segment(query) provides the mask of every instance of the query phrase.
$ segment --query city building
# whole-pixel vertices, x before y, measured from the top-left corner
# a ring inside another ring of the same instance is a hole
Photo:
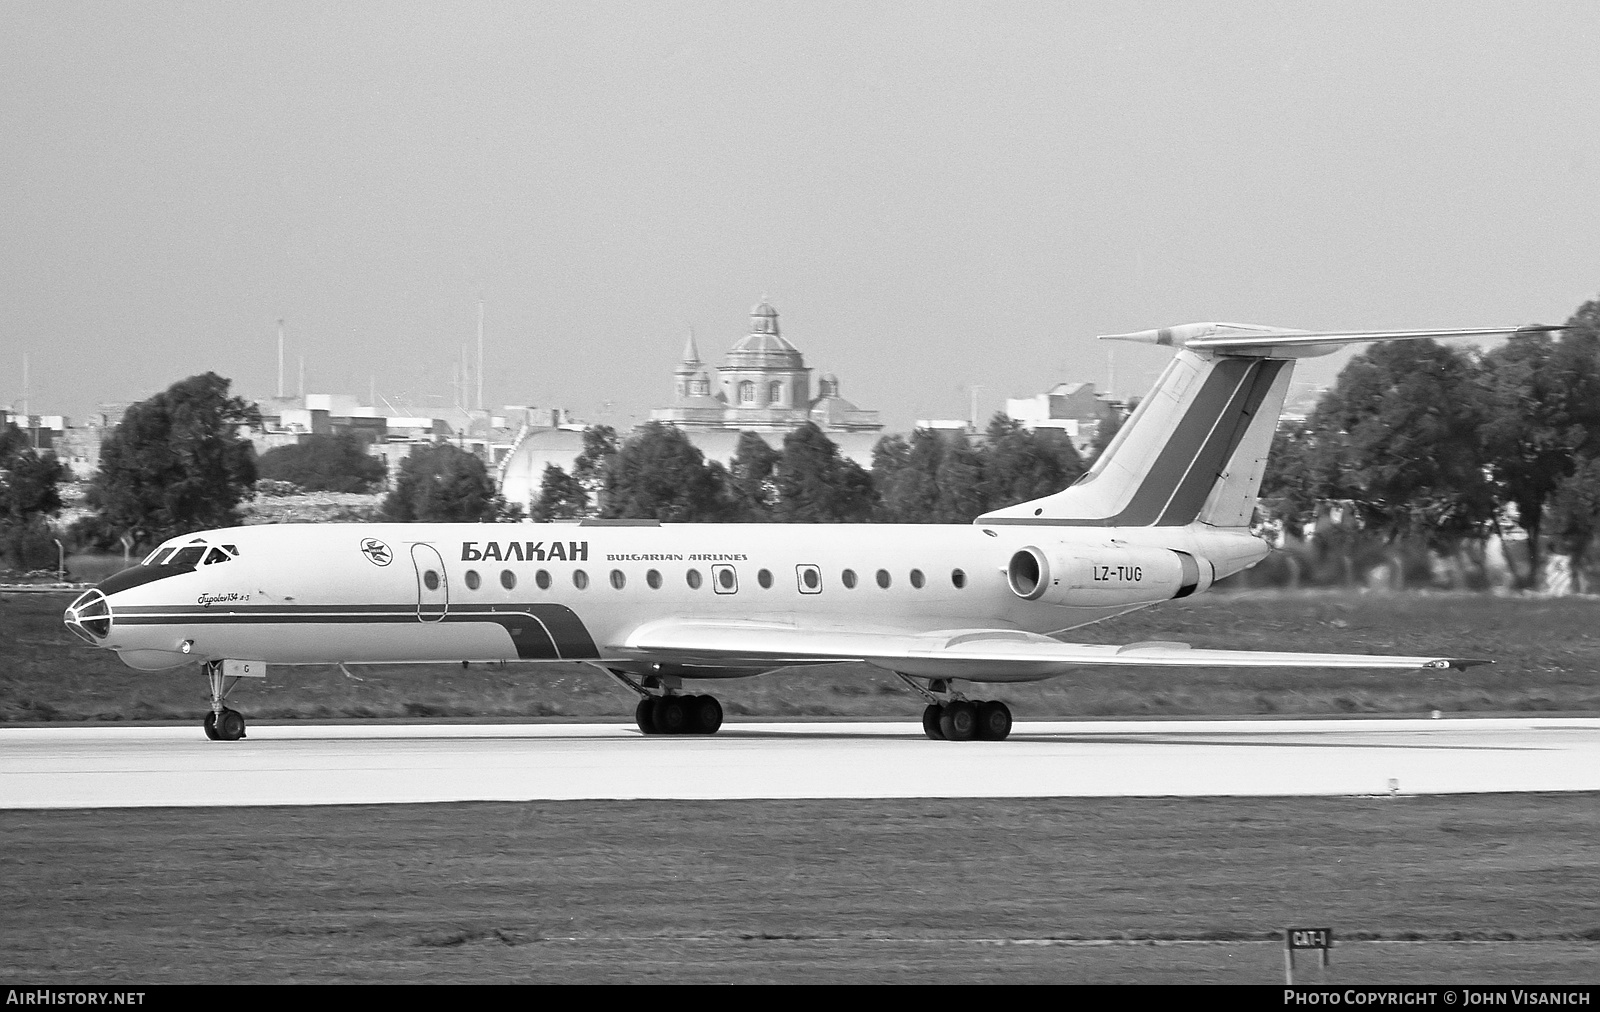
[[[1097,393],[1092,382],[1067,383],[1063,381],[1045,393],[1028,398],[1011,398],[1006,401],[1005,413],[1028,430],[1056,429],[1065,431],[1081,454],[1090,450],[1102,426],[1109,422],[1115,424],[1128,410],[1126,405],[1107,394]]]

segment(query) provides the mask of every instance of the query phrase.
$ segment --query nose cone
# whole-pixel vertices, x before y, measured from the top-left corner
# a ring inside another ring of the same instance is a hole
[[[92,589],[83,594],[67,607],[63,616],[65,624],[72,632],[93,645],[100,646],[110,633],[112,622],[111,612],[106,596],[98,589]]]

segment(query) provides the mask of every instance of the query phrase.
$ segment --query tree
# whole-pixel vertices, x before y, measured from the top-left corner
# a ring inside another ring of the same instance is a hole
[[[988,511],[1050,495],[1065,489],[1080,477],[1085,469],[1081,457],[1065,432],[1047,429],[1029,432],[1017,421],[1002,413],[995,413],[987,429],[987,443],[983,457],[983,510]]]
[[[531,506],[530,517],[535,522],[581,518],[589,514],[590,498],[582,483],[555,464],[547,464],[542,478],[540,494]]]
[[[52,454],[41,454],[28,444],[27,435],[13,423],[0,430],[0,528],[25,524],[37,518],[54,515],[62,508],[58,485],[68,477],[67,468]]]
[[[875,518],[882,522],[898,522],[901,500],[898,491],[899,483],[907,478],[906,469],[909,463],[910,447],[906,439],[898,433],[880,438],[874,446],[870,476],[873,482],[877,503]]]
[[[1468,355],[1430,340],[1383,343],[1352,359],[1319,404],[1311,423],[1319,448],[1322,482],[1314,491],[1318,499],[1350,499],[1366,528],[1382,533],[1397,555],[1400,541],[1416,538],[1437,549],[1456,549],[1463,539],[1483,536],[1496,511],[1493,489],[1482,465],[1481,429],[1486,410],[1477,365]]]
[[[625,442],[605,470],[604,497],[601,518],[654,519],[666,522],[712,522],[726,519],[733,510],[727,488],[727,471],[719,464],[708,466],[703,456],[680,429],[658,422],[649,422]]]
[[[986,510],[985,485],[985,461],[973,447],[964,432],[958,431],[947,435],[933,434],[943,445],[943,454],[939,464],[936,481],[937,492],[936,523],[969,524]]]
[[[130,537],[135,547],[191,530],[230,526],[239,522],[238,504],[249,495],[256,476],[254,448],[240,433],[248,426],[259,426],[259,414],[254,405],[228,395],[229,380],[210,372],[177,382],[162,393],[130,407],[119,424],[102,445],[100,467],[87,493],[87,502],[99,515],[105,530]]]
[[[1544,508],[1555,489],[1573,473],[1581,457],[1600,454],[1600,329],[1595,326],[1600,304],[1591,302],[1577,312],[1560,338],[1541,332],[1519,332],[1483,358],[1488,411],[1483,435],[1487,458],[1502,495],[1515,509],[1518,523],[1528,535],[1529,571],[1517,580],[1526,589],[1536,585],[1541,571],[1540,544]]]
[[[382,483],[387,473],[384,463],[366,452],[362,441],[352,433],[312,435],[303,443],[275,448],[261,455],[256,462],[259,477],[292,483],[306,490],[340,492],[368,492]]]
[[[909,442],[899,435],[881,439],[875,448],[873,477],[880,501],[879,514],[884,521],[892,523],[938,523],[939,503],[938,470],[944,455],[944,447],[934,432],[924,429],[914,431]]]
[[[737,519],[744,522],[765,522],[771,519],[776,496],[773,473],[781,454],[775,450],[756,432],[746,431],[740,434],[729,474],[729,487]]]
[[[883,511],[896,523],[969,523],[984,511],[984,462],[968,442],[964,433],[946,435],[932,429],[917,429],[908,444],[905,464],[894,477],[883,498]]]
[[[1335,434],[1321,433],[1305,421],[1280,421],[1274,434],[1258,497],[1261,510],[1272,520],[1281,524],[1288,535],[1300,536],[1303,530],[1316,521],[1322,504],[1337,493],[1340,442]]]
[[[785,435],[782,456],[775,466],[773,481],[778,495],[773,517],[780,522],[798,523],[854,523],[871,521],[876,502],[872,478],[855,462],[841,456],[836,445],[813,423],[807,422]]]
[[[1583,593],[1582,571],[1588,550],[1600,528],[1600,459],[1589,458],[1579,461],[1572,474],[1558,483],[1550,498],[1550,534],[1557,550],[1570,557],[1574,591]]]
[[[1129,401],[1129,410],[1127,416],[1115,410],[1097,426],[1095,434],[1090,446],[1088,465],[1092,466],[1110,445],[1115,437],[1137,406],[1139,399],[1135,397]]]
[[[481,458],[446,442],[416,447],[402,463],[394,488],[384,501],[382,511],[384,519],[395,522],[485,522],[515,518],[498,495]]]
[[[603,497],[608,471],[618,452],[618,442],[615,429],[605,424],[587,427],[583,433],[583,449],[574,461],[572,476],[582,487],[588,495],[589,502],[597,508],[603,507]]]
[[[42,455],[29,445],[25,434],[15,424],[8,424],[0,433],[0,546],[13,564],[25,569],[42,568],[55,562],[56,553],[46,518],[58,513],[62,506],[58,486],[67,476],[67,468],[51,454]]]

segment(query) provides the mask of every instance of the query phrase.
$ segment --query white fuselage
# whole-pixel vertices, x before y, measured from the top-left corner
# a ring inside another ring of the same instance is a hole
[[[1187,553],[1207,568],[1204,585],[1259,562],[1268,548],[1246,532],[1195,525],[1179,528],[1123,528],[1059,525],[627,525],[423,524],[266,525],[205,532],[173,539],[166,545],[227,546],[229,558],[121,588],[116,576],[105,583],[110,628],[98,641],[136,669],[159,670],[199,661],[231,659],[280,664],[467,661],[484,662],[583,660],[639,669],[652,659],[629,642],[639,628],[660,620],[753,622],[785,627],[893,634],[971,626],[1055,633],[1170,599],[1180,591],[1156,566],[1126,564],[1144,553]],[[1082,587],[1031,601],[1017,591],[1007,569],[1018,552],[1031,548],[1056,559],[1070,557],[1087,576]],[[744,676],[778,664],[730,665],[696,669],[694,677]]]

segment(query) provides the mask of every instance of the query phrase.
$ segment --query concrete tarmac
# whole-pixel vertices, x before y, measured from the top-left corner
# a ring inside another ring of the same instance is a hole
[[[916,723],[730,723],[714,736],[643,736],[630,724],[252,724],[242,742],[212,742],[197,727],[12,727],[0,729],[0,808],[84,808],[366,804],[521,800],[997,797],[1382,795],[1600,790],[1600,718],[1508,718],[1500,719],[1019,722],[1007,742],[930,742]]]

